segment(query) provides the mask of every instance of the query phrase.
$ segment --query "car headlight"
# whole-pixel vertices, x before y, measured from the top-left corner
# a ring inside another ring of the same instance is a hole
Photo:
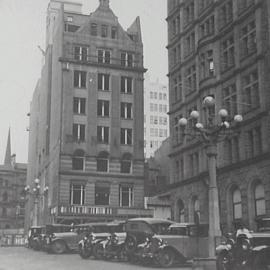
[[[242,247],[243,250],[247,250],[248,249],[248,245],[247,244],[243,244]]]
[[[86,236],[82,239],[85,241],[89,240],[88,239]]]

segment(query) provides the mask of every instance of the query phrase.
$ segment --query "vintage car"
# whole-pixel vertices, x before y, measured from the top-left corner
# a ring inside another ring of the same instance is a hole
[[[270,232],[247,232],[249,231],[243,233],[234,235],[229,233],[226,240],[218,246],[216,248],[217,259],[216,262],[217,270],[232,270],[236,269],[263,270],[269,269],[270,265]]]
[[[47,251],[50,252],[57,254],[61,254],[66,252],[69,251],[77,251],[78,249],[78,242],[91,232],[91,223],[87,223],[89,224],[84,224],[76,225],[68,232],[52,233],[47,239]]]
[[[49,246],[46,244],[49,242],[49,238],[53,235],[51,234],[56,233],[69,232],[72,230],[72,226],[71,225],[61,224],[49,224],[45,225],[45,232],[41,234],[41,241],[40,245],[42,250],[48,250]]]
[[[138,246],[139,245],[145,242],[146,238],[152,237],[155,234],[161,234],[167,231],[168,228],[173,222],[169,220],[153,218],[133,218],[128,220],[127,221],[125,227],[126,233],[125,248],[129,259],[132,260],[134,259],[134,255]]]
[[[175,262],[182,263],[186,263],[190,259],[194,257],[198,257],[201,255],[203,256],[200,246],[203,248],[207,242],[207,238],[203,236],[198,235],[198,225],[191,223],[175,223],[170,225],[166,231],[161,234],[156,234],[150,238],[147,239],[147,242],[141,250],[139,255],[141,258],[141,260],[147,260],[152,259],[154,263],[155,263],[164,268],[172,266]]]
[[[28,235],[28,246],[29,248],[33,248],[35,250],[39,250],[40,248],[41,236],[42,238],[41,234],[45,232],[44,231],[45,227],[43,226],[33,226],[29,228]]]
[[[124,232],[124,226],[125,222],[123,221],[114,221],[112,222],[106,223],[102,222],[96,223],[91,223],[92,227],[91,226],[91,231],[92,232],[87,235],[81,240],[80,240],[78,244],[79,248],[79,255],[84,259],[89,258],[94,252],[95,258],[100,259],[99,253],[96,247],[94,250],[94,247],[100,242],[104,240],[109,238],[113,233],[117,240],[118,241],[122,240],[123,237],[125,239],[126,235]]]

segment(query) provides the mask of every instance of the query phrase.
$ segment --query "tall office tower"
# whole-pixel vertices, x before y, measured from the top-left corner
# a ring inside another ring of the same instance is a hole
[[[65,1],[51,0],[48,7],[45,58],[45,63],[31,103],[30,122],[29,151],[28,184],[35,187],[34,179],[38,178],[40,191],[38,195],[33,195],[29,203],[28,212],[30,224],[41,224],[47,222],[76,223],[97,220],[109,220],[140,216],[151,216],[151,211],[143,208],[144,186],[143,100],[143,75],[146,70],[143,66],[143,47],[141,34],[140,21],[138,17],[125,32],[110,7],[108,0],[100,0],[98,8],[89,15],[81,14],[81,4]]]
[[[150,81],[149,76],[146,76],[144,83],[144,148],[145,158],[153,157],[156,150],[160,147],[162,143],[169,135],[169,117],[167,113],[168,111],[169,100],[168,93],[168,88],[163,84],[158,81]]]
[[[219,120],[218,111],[224,107],[229,113],[229,119],[237,114],[243,115],[243,121],[239,126],[232,129],[232,134],[224,141],[218,143],[217,166],[217,181],[219,193],[219,205],[221,217],[221,227],[223,231],[231,231],[241,222],[251,229],[256,229],[256,221],[262,217],[270,214],[270,187],[269,176],[270,172],[269,133],[270,84],[269,77],[269,66],[270,62],[269,47],[269,22],[270,2],[266,0],[241,0],[237,1],[229,0],[168,0],[168,54],[169,58],[170,128],[172,139],[170,158],[175,171],[171,181],[172,192],[171,199],[175,220],[208,223],[208,178],[207,161],[205,149],[198,140],[188,136],[184,136],[178,122],[181,117],[189,118],[191,110],[198,110],[200,114],[199,121],[203,123],[207,122],[207,113],[204,109],[202,102],[205,97],[210,95],[215,98],[216,103],[212,113],[217,115],[216,124]],[[189,121],[189,131],[193,123]]]

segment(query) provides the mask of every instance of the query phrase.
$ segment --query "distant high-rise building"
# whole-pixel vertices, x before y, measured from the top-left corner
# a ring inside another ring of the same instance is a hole
[[[211,113],[216,115],[221,108],[227,109],[230,118],[237,114],[241,114],[244,120],[240,125],[233,128],[232,133],[225,141],[218,143],[217,175],[222,231],[231,231],[240,223],[244,223],[250,229],[256,230],[256,221],[262,217],[270,215],[270,187],[269,183],[270,167],[269,112],[270,106],[269,83],[269,68],[270,62],[269,39],[270,33],[269,22],[270,0],[241,0],[237,1],[229,0],[168,0],[168,36],[169,76],[171,149],[170,154],[174,175],[171,179],[171,202],[175,220],[193,222],[208,223],[208,176],[206,152],[202,144],[192,137],[184,135],[179,125],[179,119],[183,117],[188,118],[192,109],[200,112],[200,122],[205,123],[207,119],[207,113],[202,105],[203,98],[210,95],[215,98],[216,104]],[[191,131],[191,124],[187,128]]]
[[[26,182],[26,164],[22,163],[16,163],[16,154],[11,155],[11,142],[10,131],[9,129],[6,151],[3,165],[0,165],[0,229],[5,229],[24,228],[25,200],[25,196],[24,189]]]
[[[143,47],[141,35],[140,21],[138,17],[125,32],[110,7],[108,0],[101,0],[97,9],[89,15],[81,14],[81,4],[71,2],[50,0],[47,13],[47,22],[45,63],[31,103],[29,149],[28,184],[33,186],[35,177],[40,179],[40,197],[37,203],[36,212],[32,200],[28,206],[29,224],[50,222],[79,223],[97,220],[109,220],[140,216],[151,216],[151,211],[144,208],[144,155],[143,132],[143,75],[146,70],[143,66]],[[49,188],[47,195],[43,191],[45,186]]]
[[[169,117],[167,113],[169,108],[169,104],[168,89],[166,85],[160,83],[158,80],[154,82],[150,81],[149,76],[146,76],[144,83],[144,154],[145,158],[150,158],[148,157],[154,156],[154,152],[160,147],[162,143],[169,135]]]

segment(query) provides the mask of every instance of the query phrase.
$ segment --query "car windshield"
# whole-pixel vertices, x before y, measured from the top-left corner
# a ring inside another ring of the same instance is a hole
[[[97,226],[93,226],[93,232],[96,233],[103,233],[108,232],[108,227],[105,225],[99,226],[101,225]]]
[[[172,224],[168,223],[156,223],[151,225],[154,232],[154,233],[159,234],[164,234],[168,233],[168,227]]]

